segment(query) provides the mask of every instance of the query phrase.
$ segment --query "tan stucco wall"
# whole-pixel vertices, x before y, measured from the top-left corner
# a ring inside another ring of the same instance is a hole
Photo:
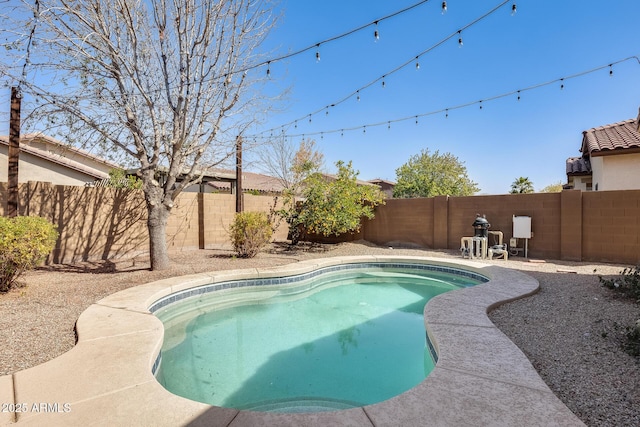
[[[592,158],[592,168],[593,166],[593,160],[597,159],[598,168],[601,169],[598,174],[598,191],[640,189],[640,153],[635,154],[613,155]],[[594,169],[594,178],[596,177]]]

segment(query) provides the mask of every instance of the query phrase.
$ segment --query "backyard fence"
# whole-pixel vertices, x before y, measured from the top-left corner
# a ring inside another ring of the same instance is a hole
[[[432,198],[406,199],[387,199],[386,205],[377,207],[374,220],[365,220],[359,233],[322,240],[339,241],[362,239],[381,245],[402,246],[412,245],[434,249],[459,249],[461,237],[474,235],[472,224],[477,214],[485,215],[493,230],[503,231],[506,243],[512,235],[512,216],[530,216],[534,235],[528,244],[529,257],[573,261],[610,262],[628,264],[640,264],[640,190],[589,192],[569,190],[557,193],[513,194],[504,195],[457,197],[440,196]],[[134,256],[148,252],[145,202],[141,192],[108,188],[62,186],[31,182],[20,186],[19,215],[42,215],[58,227],[60,237],[52,258],[55,263]],[[181,193],[166,228],[169,251],[229,247],[228,229],[235,214],[235,195],[226,194]],[[268,211],[274,200],[273,196],[257,196],[244,194],[245,211]],[[6,183],[0,183],[1,215],[6,211],[7,190]],[[288,226],[283,222],[274,236],[274,240],[286,240]]]

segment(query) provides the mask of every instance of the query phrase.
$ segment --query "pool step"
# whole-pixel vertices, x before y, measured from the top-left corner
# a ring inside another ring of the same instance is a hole
[[[314,398],[299,398],[278,400],[255,403],[238,409],[262,412],[293,413],[299,413],[322,412],[335,411],[365,406],[356,402],[344,401],[332,399]]]

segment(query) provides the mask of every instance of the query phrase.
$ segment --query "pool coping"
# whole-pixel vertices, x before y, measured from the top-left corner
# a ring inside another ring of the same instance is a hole
[[[488,311],[501,304],[533,294],[540,288],[537,280],[523,273],[507,268],[470,261],[425,257],[372,255],[315,259],[276,267],[221,271],[170,278],[126,289],[102,299],[85,310],[77,320],[78,343],[72,350],[44,364],[0,378],[0,402],[13,402],[21,412],[0,414],[0,423],[32,425],[125,425],[293,426],[348,425],[354,426],[421,425],[451,426],[468,425],[524,425],[557,426],[584,425],[555,395],[542,380],[526,357],[487,317]],[[430,339],[438,354],[438,361],[432,373],[416,387],[400,395],[376,404],[341,411],[304,414],[263,413],[210,406],[171,394],[156,381],[151,371],[163,341],[163,325],[148,309],[153,303],[170,294],[203,285],[241,279],[268,278],[301,274],[338,264],[363,262],[402,262],[434,264],[453,267],[461,266],[490,278],[487,283],[442,294],[431,300],[425,308],[425,325]]]

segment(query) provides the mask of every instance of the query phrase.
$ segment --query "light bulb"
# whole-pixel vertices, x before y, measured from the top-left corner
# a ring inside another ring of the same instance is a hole
[[[521,98],[520,94],[520,92],[518,89],[517,93],[518,93],[517,99],[519,102]]]
[[[385,88],[386,87],[385,80],[384,81],[385,77],[386,76],[383,76],[382,81],[382,88]]]
[[[609,75],[611,76],[613,75],[612,64],[610,64],[609,67]]]
[[[516,14],[517,10],[517,7],[515,3],[513,3],[512,6],[511,10],[511,14],[512,16]]]
[[[562,78],[561,81],[560,89],[562,89],[560,90],[564,89],[564,78]]]
[[[461,31],[458,31],[459,37],[458,41],[459,45],[459,47],[462,47],[463,45],[463,40],[461,35]]]
[[[377,27],[378,23],[378,21],[375,21],[375,26],[374,35],[375,41],[378,41],[379,39],[379,32]]]
[[[445,111],[446,115],[445,113],[445,118],[448,118],[449,117],[448,110],[447,108]]]
[[[360,101],[360,97],[359,90],[357,92],[357,101],[359,102]]]
[[[319,50],[320,44],[317,44],[316,47],[317,48],[316,51],[315,55],[316,59],[316,62],[319,62],[320,60],[320,54]]]
[[[444,1],[442,3],[442,14],[444,15],[446,13],[447,9],[447,3],[448,2]]]
[[[420,65],[418,61],[418,57],[416,57],[416,62],[415,66],[416,70],[419,70],[420,69]]]

